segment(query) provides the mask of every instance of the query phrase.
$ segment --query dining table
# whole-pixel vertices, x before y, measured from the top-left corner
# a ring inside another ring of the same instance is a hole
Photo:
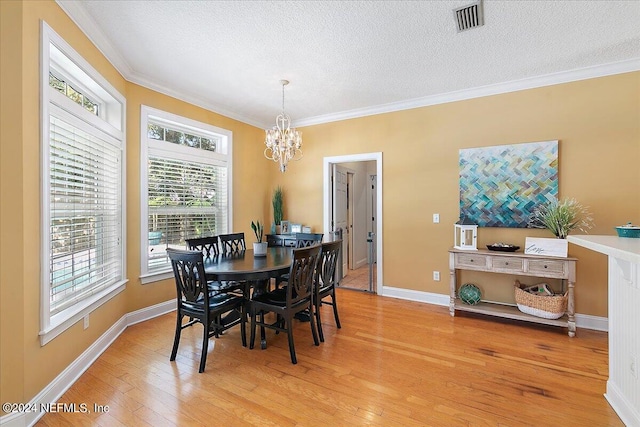
[[[225,281],[248,282],[253,290],[252,296],[258,295],[268,291],[270,279],[278,277],[289,272],[292,260],[292,247],[268,247],[265,256],[256,256],[251,249],[223,254],[204,258],[204,268],[207,281]],[[261,335],[261,347],[266,349],[266,339],[262,330]]]

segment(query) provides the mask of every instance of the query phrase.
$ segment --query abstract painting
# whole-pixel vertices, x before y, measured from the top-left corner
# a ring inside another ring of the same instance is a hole
[[[537,142],[467,149],[460,149],[459,154],[460,182],[460,216],[482,227],[499,227],[526,228],[531,214],[535,207],[558,198],[558,141]]]

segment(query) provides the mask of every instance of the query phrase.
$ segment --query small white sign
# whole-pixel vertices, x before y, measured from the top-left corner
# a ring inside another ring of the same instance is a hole
[[[568,242],[566,239],[552,238],[538,238],[526,237],[525,244],[525,249],[524,253],[527,254],[558,257],[567,257],[568,251]]]

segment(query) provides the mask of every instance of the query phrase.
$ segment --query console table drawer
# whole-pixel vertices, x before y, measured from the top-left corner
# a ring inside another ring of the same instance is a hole
[[[473,269],[486,269],[488,265],[488,257],[486,256],[475,254],[457,253],[455,257],[455,262],[456,266]]]
[[[547,275],[552,275],[555,277],[564,277],[566,274],[566,270],[567,262],[559,260],[535,260],[531,259],[528,263],[528,272],[533,273]]]
[[[492,265],[493,269],[506,272],[522,272],[524,267],[523,259],[514,257],[492,257]]]

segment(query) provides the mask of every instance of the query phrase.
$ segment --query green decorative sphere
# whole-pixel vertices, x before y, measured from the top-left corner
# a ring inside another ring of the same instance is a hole
[[[481,299],[482,295],[481,290],[474,284],[469,283],[461,286],[458,293],[461,300],[465,303],[469,305],[475,305],[479,303]]]

